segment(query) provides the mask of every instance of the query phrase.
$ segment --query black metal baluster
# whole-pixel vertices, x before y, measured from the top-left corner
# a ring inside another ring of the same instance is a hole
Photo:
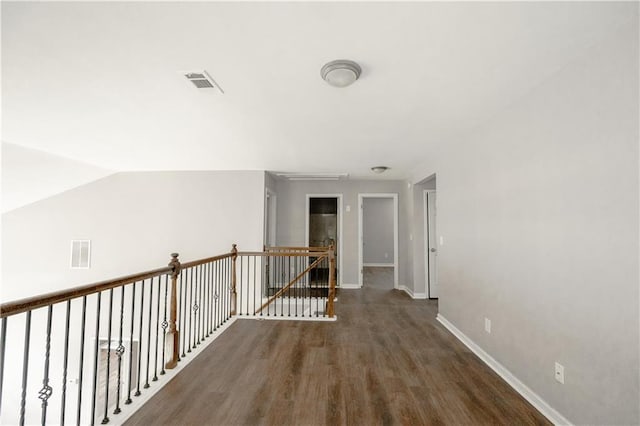
[[[253,310],[255,314],[256,309],[255,309],[257,305],[256,306],[255,294],[258,286],[257,285],[256,275],[257,271],[257,267],[256,262],[257,256],[253,256],[253,272],[254,294],[254,305]],[[262,296],[264,285],[261,283],[259,291],[260,291],[260,296],[258,302],[262,307]],[[263,310],[260,310],[260,316],[263,316]]]
[[[239,262],[240,260],[239,267],[239,274],[240,292],[240,310],[242,313],[242,308],[243,304],[242,303],[244,290],[243,283],[243,260],[242,256],[239,256]],[[247,301],[247,306],[248,304],[248,294],[245,294],[244,297],[245,301]],[[245,315],[248,315],[248,306],[245,311]]]
[[[134,355],[133,346],[134,321],[135,313],[136,284],[134,281],[132,288],[132,297],[131,312],[130,343],[129,364],[128,379],[127,398],[124,403],[127,405],[132,403],[131,395],[132,385],[132,371],[133,353]]]
[[[27,311],[26,315],[25,332],[25,337],[23,357],[22,391],[21,397],[20,420],[19,422],[20,426],[23,426],[25,422],[26,396],[27,393],[28,373],[29,349],[30,339],[31,315],[32,311]]]
[[[95,425],[96,407],[96,394],[97,388],[98,366],[99,344],[100,315],[101,307],[101,292],[99,292],[97,298],[96,319],[96,323],[94,357],[94,368],[93,381],[92,398],[91,421],[91,425]]]
[[[86,313],[86,305],[87,297],[83,295],[82,318],[81,325],[79,367],[78,390],[77,411],[76,420],[76,424],[80,426],[81,422],[82,395],[83,383],[83,375],[84,355],[85,347],[84,349],[85,339]]]
[[[221,274],[220,276],[221,265],[221,261],[217,261],[216,264],[216,306],[217,310],[216,323],[216,328],[219,328],[221,326],[221,322],[222,314],[221,316],[222,308],[222,297],[220,284]]]
[[[282,294],[282,303],[281,316],[284,316],[284,307],[285,297],[287,301],[288,315],[290,317],[290,296],[291,286]],[[285,265],[287,277],[285,281],[285,286],[289,284],[291,280],[291,257],[282,258]]]
[[[65,337],[63,361],[62,391],[61,398],[61,419],[60,424],[63,426],[65,422],[65,410],[67,379],[68,359],[70,319],[71,302],[70,299],[67,303],[65,326]]]
[[[52,388],[49,384],[49,371],[50,357],[51,335],[52,312],[53,306],[49,304],[47,311],[47,324],[46,333],[45,356],[43,387],[38,393],[38,397],[42,402],[41,424],[44,426],[46,423],[46,416],[48,404],[48,400],[52,394]]]
[[[203,339],[209,336],[209,332],[207,318],[208,320],[209,300],[209,279],[208,272],[210,263],[206,263],[203,267],[204,271],[204,279],[203,283],[204,287],[203,318],[203,333],[206,333]]]
[[[154,367],[154,373],[153,382],[158,380],[157,374],[158,360],[158,352],[159,334],[160,322],[159,318],[160,310],[161,288],[162,287],[161,280],[161,276],[158,276],[158,292],[156,308],[156,329],[155,344]]]
[[[213,273],[215,262],[211,262],[209,265],[208,274],[209,281],[208,285],[209,293],[209,316],[208,323],[209,333],[213,335],[213,316],[215,299],[214,298],[214,291],[213,287],[214,283]]]
[[[228,296],[227,285],[228,283],[226,277],[226,269],[227,271],[226,259],[221,259],[221,283],[222,305],[222,319],[221,324],[225,323],[227,319],[227,304]]]
[[[200,337],[199,333],[200,323],[200,318],[199,313],[201,301],[200,295],[200,291],[201,287],[200,282],[201,275],[200,264],[194,268],[195,270],[196,281],[195,296],[195,302],[193,306],[194,324],[195,324],[194,335],[194,339],[193,348],[200,344]]]
[[[182,336],[182,351],[181,358],[185,358],[185,349],[186,329],[186,312],[188,312],[186,307],[187,299],[186,279],[183,279],[188,271],[186,270],[180,275],[181,295],[182,308],[180,313],[179,318],[181,318],[181,328],[179,328],[180,332]]]
[[[137,378],[137,389],[133,396],[140,396],[141,394],[140,388],[141,376],[141,369],[143,338],[142,328],[143,328],[144,307],[145,285],[145,281],[143,279],[141,289],[141,303],[140,310],[139,331],[138,335],[139,339],[138,346],[138,355]]]
[[[167,314],[168,287],[168,275],[165,275],[165,281],[164,304],[164,310],[162,326],[163,331],[162,338],[162,357],[161,370],[160,374],[163,375],[165,374],[165,361],[166,335],[166,331],[168,327]]]
[[[147,338],[146,371],[146,378],[145,385],[142,387],[146,389],[150,387],[149,382],[150,359],[151,345],[151,326],[152,314],[153,296],[154,278],[152,277],[150,281],[150,289],[149,302],[148,317]]]
[[[188,335],[187,346],[188,350],[187,351],[189,354],[191,351],[191,343],[192,321],[193,295],[193,269],[186,270],[189,274],[190,279],[189,282],[189,310],[188,308],[189,324]]]
[[[204,333],[204,323],[203,316],[205,312],[206,307],[205,288],[205,270],[206,264],[200,266],[199,280],[200,286],[200,307],[198,312],[199,316],[199,334],[201,342],[204,341],[205,336]]]
[[[4,370],[5,355],[6,341],[6,333],[8,320],[8,316],[2,319],[2,324],[0,334],[0,413],[1,415],[2,399],[3,382]]]
[[[121,286],[121,298],[120,315],[119,338],[119,344],[116,350],[116,355],[118,359],[117,389],[116,392],[116,407],[113,413],[118,415],[121,411],[120,407],[121,385],[122,358],[125,352],[125,348],[123,344],[123,332],[124,310],[125,290],[125,286]]]
[[[113,288],[108,291],[110,296],[109,301],[108,328],[107,351],[106,369],[105,382],[105,400],[104,417],[101,423],[105,424],[109,422],[108,412],[109,392],[110,365],[111,355],[111,343],[112,321],[113,295]]]

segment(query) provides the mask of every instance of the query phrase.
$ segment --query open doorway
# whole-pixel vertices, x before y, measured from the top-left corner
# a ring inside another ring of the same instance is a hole
[[[359,285],[383,289],[389,289],[398,288],[398,194],[359,194]]]
[[[340,286],[341,278],[340,272],[342,261],[342,194],[307,194],[306,209],[306,218],[305,245],[312,247],[327,247],[332,244],[334,245],[336,260],[336,283]],[[321,274],[326,273],[328,276],[328,271],[322,271],[317,267],[315,273]],[[316,259],[310,258],[311,261]]]

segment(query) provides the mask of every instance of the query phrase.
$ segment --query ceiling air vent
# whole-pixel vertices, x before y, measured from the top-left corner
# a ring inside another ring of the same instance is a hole
[[[206,71],[198,71],[194,72],[183,72],[184,76],[190,81],[199,89],[218,89],[222,93],[224,93],[220,87]]]

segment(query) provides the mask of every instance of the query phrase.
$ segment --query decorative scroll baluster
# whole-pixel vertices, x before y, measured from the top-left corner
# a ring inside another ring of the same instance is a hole
[[[27,311],[26,317],[25,330],[23,361],[22,388],[19,425],[23,426],[25,422],[26,396],[27,392],[28,374],[29,348],[30,339],[31,319],[31,315],[32,311]]]
[[[82,314],[81,324],[80,345],[79,368],[78,395],[77,405],[76,424],[79,426],[81,423],[82,394],[83,384],[83,377],[84,355],[86,317],[86,311],[87,297],[83,295]]]
[[[116,350],[116,354],[118,358],[117,388],[116,395],[116,407],[113,413],[118,415],[121,411],[120,407],[121,385],[122,358],[125,352],[125,348],[123,344],[123,332],[124,310],[125,290],[125,286],[121,286],[121,298],[120,315],[119,338],[119,344]]]
[[[109,302],[108,327],[107,350],[106,368],[105,381],[105,400],[104,415],[103,419],[101,423],[106,425],[110,420],[108,416],[109,394],[110,363],[111,355],[111,347],[112,325],[113,294],[113,289],[109,289]]]
[[[177,278],[180,274],[181,266],[178,257],[178,253],[173,253],[171,262],[168,265],[173,268],[171,275],[171,304],[169,326],[169,331],[167,334],[167,344],[170,345],[171,351],[171,355],[165,366],[166,369],[172,369],[176,367],[179,360],[179,335],[180,333],[176,326],[177,308]]]
[[[231,252],[232,254],[231,283],[232,287],[232,301],[231,316],[236,315],[237,311],[237,276],[236,263],[238,250],[237,249],[237,245],[233,243]]]
[[[168,327],[167,314],[168,289],[168,275],[165,275],[164,308],[162,327],[163,331],[162,336],[162,349],[163,347],[162,355],[161,370],[160,374],[163,375],[165,374],[165,356],[166,350],[163,349],[166,348],[166,332]]]
[[[45,360],[44,369],[43,386],[37,395],[42,402],[41,424],[46,425],[46,417],[48,405],[48,399],[51,397],[53,390],[49,383],[50,348],[51,344],[52,307],[54,306],[49,305],[47,312],[47,320],[45,352]]]
[[[61,402],[61,419],[60,424],[64,426],[65,420],[65,409],[67,381],[68,356],[69,342],[70,315],[71,305],[71,301],[69,300],[66,305],[65,336],[63,363],[62,387]]]
[[[195,273],[195,277],[196,282],[195,291],[195,301],[193,305],[194,325],[193,348],[200,344],[200,337],[199,333],[200,323],[200,318],[199,313],[201,300],[200,297],[200,293],[201,287],[200,283],[201,275],[200,270],[200,266],[194,267]]]
[[[134,320],[135,314],[136,283],[134,281],[132,288],[131,301],[132,299],[131,308],[130,335],[129,346],[129,366],[128,377],[127,398],[124,403],[127,405],[132,403],[131,395],[132,383],[132,376],[133,354],[134,354],[133,347]],[[139,346],[138,349],[139,352]]]

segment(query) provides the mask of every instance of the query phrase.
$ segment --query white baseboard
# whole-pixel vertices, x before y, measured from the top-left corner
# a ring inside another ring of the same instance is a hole
[[[572,425],[569,421],[533,391],[524,384],[505,367],[486,352],[467,336],[440,314],[438,314],[436,319],[485,363],[510,385],[514,389],[539,411],[550,421],[556,425]]]
[[[395,264],[393,263],[365,263],[364,262],[363,267],[395,267]]]
[[[339,288],[344,289],[360,289],[362,286],[358,284],[356,284],[342,283]]]
[[[426,293],[414,293],[411,289],[406,286],[402,285],[398,285],[398,289],[404,291],[413,299],[426,299],[427,297]]]

